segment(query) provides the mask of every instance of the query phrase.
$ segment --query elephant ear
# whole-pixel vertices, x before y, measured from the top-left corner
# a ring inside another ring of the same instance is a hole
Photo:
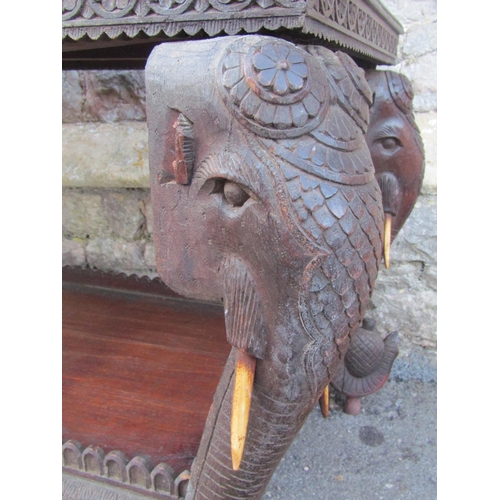
[[[372,92],[365,78],[364,70],[358,67],[352,59],[346,54],[342,52],[338,52],[334,53],[324,47],[314,46],[309,46],[308,49],[310,53],[314,55],[322,61],[328,70],[329,81],[332,88],[333,94],[337,96],[339,104],[357,124],[362,130],[365,135],[369,121],[369,109],[372,104]]]
[[[403,114],[405,118],[413,129],[413,133],[417,146],[424,157],[425,157],[425,153],[421,135],[413,113],[413,102],[414,92],[410,80],[405,75],[391,71],[386,71],[384,72],[387,82],[387,86],[395,104]]]
[[[414,96],[413,88],[407,77],[399,73],[393,72],[385,72],[388,87],[391,95],[395,103],[404,114],[412,113],[413,109],[412,101]]]

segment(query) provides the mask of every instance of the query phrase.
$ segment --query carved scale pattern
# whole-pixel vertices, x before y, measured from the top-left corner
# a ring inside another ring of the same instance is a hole
[[[375,179],[366,185],[354,188],[321,179],[303,172],[296,168],[282,164],[281,171],[285,177],[285,181],[298,225],[325,253],[315,258],[306,270],[303,279],[301,294],[301,317],[312,340],[306,360],[308,373],[315,376],[326,369],[331,377],[330,369],[335,357],[344,355],[348,347],[350,333],[359,326],[364,316],[369,297],[373,290],[381,259],[383,220],[380,189]]]
[[[292,231],[316,255],[306,269],[302,281],[300,304],[301,318],[311,339],[305,361],[310,381],[327,369],[329,378],[335,357],[342,357],[347,349],[351,333],[361,324],[369,297],[374,287],[382,252],[383,214],[381,194],[368,148],[362,138],[368,123],[371,91],[360,70],[349,57],[342,53],[334,54],[326,49],[310,47],[310,54],[286,42],[269,39],[258,44],[258,48],[245,46],[248,41],[237,41],[229,47],[219,67],[222,82],[219,89],[227,105],[242,124],[256,133],[258,138],[247,137],[250,148],[272,173],[275,179],[284,217]],[[293,71],[293,62],[301,66],[301,78],[295,86],[287,85],[287,71]],[[258,113],[267,102],[274,106],[266,121],[262,120]],[[302,113],[293,114],[293,107],[303,106]],[[315,99],[313,108],[305,105],[311,97]],[[255,105],[244,106],[250,98]],[[313,383],[312,392],[321,390]],[[294,121],[295,116],[303,119],[299,123]],[[259,79],[263,72],[270,73]]]

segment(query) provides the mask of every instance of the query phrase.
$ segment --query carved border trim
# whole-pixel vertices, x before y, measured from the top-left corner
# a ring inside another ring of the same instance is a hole
[[[122,289],[128,291],[146,293],[156,295],[163,295],[184,300],[189,300],[173,291],[158,277],[151,278],[147,275],[127,274],[122,272],[106,271],[76,266],[62,266],[62,279],[63,283],[73,283],[77,285],[87,285],[93,287],[98,287],[118,289]]]
[[[369,56],[374,56],[385,62],[394,64],[397,52],[398,37],[404,30],[400,24],[390,17],[390,13],[383,11],[381,7],[371,2],[359,0],[308,0],[307,16],[303,31],[337,42],[346,47]]]
[[[164,463],[159,463],[154,469],[148,458],[143,456],[136,456],[130,460],[120,451],[115,450],[105,455],[104,451],[99,447],[92,445],[84,449],[82,445],[76,440],[67,440],[62,447],[63,472],[124,489],[154,498],[165,500],[175,500],[183,498],[181,489],[190,478],[190,473],[186,470],[176,476],[172,468]]]
[[[85,36],[95,40],[106,34],[112,40],[124,34],[131,38],[143,33],[149,37],[160,36],[174,37],[182,31],[189,37],[203,31],[210,37],[223,33],[234,35],[240,32],[254,33],[262,29],[275,30],[282,28],[290,30],[299,29],[304,32],[337,44],[379,62],[393,64],[396,58],[398,35],[403,33],[402,25],[376,0],[63,0],[62,29],[63,39],[78,40]]]
[[[222,32],[233,35],[243,30],[249,33],[257,31],[262,28],[273,30],[283,27],[289,29],[300,28],[303,24],[303,19],[306,8],[305,0],[120,0],[93,0],[63,0],[63,10],[62,35],[76,41],[86,35],[94,41],[104,33],[112,39],[124,34],[132,38],[142,32],[151,37],[162,34],[172,37],[183,31],[188,35],[193,35],[203,30],[210,37]]]

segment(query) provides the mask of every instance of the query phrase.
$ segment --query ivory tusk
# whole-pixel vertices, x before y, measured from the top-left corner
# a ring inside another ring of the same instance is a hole
[[[391,234],[392,218],[392,214],[386,212],[385,216],[384,233],[384,256],[385,266],[387,270],[390,266],[390,256]]]
[[[256,362],[256,358],[249,355],[241,349],[237,349],[237,356],[235,372],[233,397],[231,415],[231,452],[232,466],[235,471],[239,470],[243,454],[247,430],[253,385]]]
[[[327,418],[329,414],[329,385],[327,385],[324,390],[321,396],[319,401],[322,414],[324,418]]]

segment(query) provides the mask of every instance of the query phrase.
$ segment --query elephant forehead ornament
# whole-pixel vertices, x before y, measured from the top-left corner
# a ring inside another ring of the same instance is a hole
[[[257,36],[244,36],[161,45],[152,52],[146,70],[150,148],[151,184],[154,213],[157,270],[164,281],[181,294],[203,300],[224,302],[227,337],[233,348],[217,390],[193,468],[187,498],[260,498],[278,463],[346,355],[351,336],[361,324],[381,261],[384,219],[381,194],[364,134],[367,128],[372,93],[359,68],[348,56],[315,46],[301,48],[276,38]]]

